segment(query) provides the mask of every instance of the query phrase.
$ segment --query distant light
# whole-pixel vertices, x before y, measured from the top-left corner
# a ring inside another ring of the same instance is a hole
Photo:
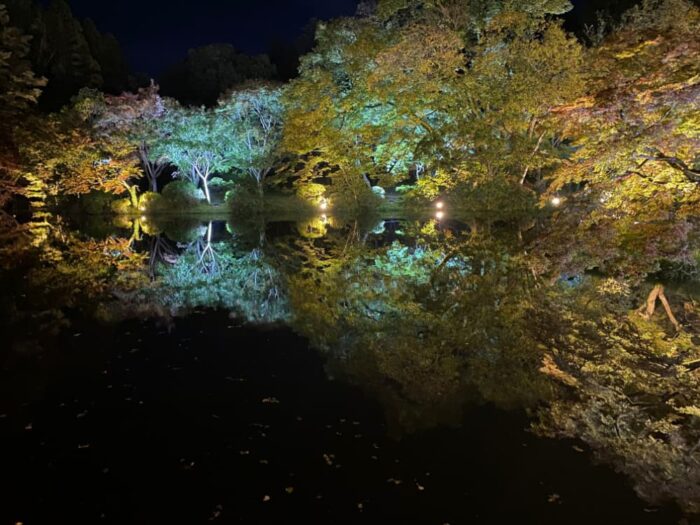
[[[441,201],[437,201],[435,205],[437,209],[442,210],[444,207],[444,203]]]
[[[556,207],[560,206],[562,202],[561,198],[557,197],[555,197],[551,200],[551,204]]]
[[[142,206],[138,209],[140,209],[140,211],[146,211],[146,207],[144,206]]]
[[[328,206],[328,202],[325,198],[323,199],[322,199],[319,205],[320,209],[324,211],[328,209],[329,205]]]
[[[146,216],[142,216],[141,219],[142,223],[143,222],[147,221],[147,217]]]
[[[437,220],[441,220],[443,219],[445,215],[443,211],[438,211],[436,214],[436,216]]]

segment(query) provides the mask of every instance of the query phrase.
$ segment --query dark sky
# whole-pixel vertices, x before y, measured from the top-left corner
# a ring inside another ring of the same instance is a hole
[[[92,18],[101,31],[114,33],[122,46],[132,69],[156,75],[167,66],[182,59],[190,48],[208,44],[224,42],[233,44],[237,49],[250,53],[264,53],[269,43],[275,39],[291,41],[301,33],[303,28],[311,18],[327,19],[338,16],[352,15],[355,11],[358,0],[110,0],[68,0],[76,16]]]

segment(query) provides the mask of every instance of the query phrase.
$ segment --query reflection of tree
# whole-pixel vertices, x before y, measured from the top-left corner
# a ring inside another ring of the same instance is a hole
[[[639,494],[651,502],[659,503],[673,498],[688,511],[700,511],[700,470],[696,467],[700,457],[700,381],[695,366],[700,358],[700,349],[689,332],[675,334],[672,325],[664,328],[654,320],[646,320],[631,309],[633,305],[628,289],[619,282],[607,279],[599,283],[588,279],[575,289],[553,288],[542,306],[529,312],[533,332],[544,350],[543,372],[551,375],[562,383],[562,392],[540,415],[539,431],[547,435],[580,438],[587,442],[600,457],[631,477]],[[696,322],[692,306],[689,302],[683,318],[687,325]]]
[[[538,372],[539,359],[527,343],[522,326],[529,287],[528,272],[517,259],[504,254],[504,247],[479,238],[464,240],[457,233],[452,240],[453,251],[445,251],[444,236],[452,232],[434,233],[420,236],[410,246],[396,243],[388,247],[336,248],[337,260],[307,266],[306,272],[292,280],[292,297],[295,315],[294,326],[310,338],[315,345],[331,353],[334,372],[349,376],[380,397],[387,408],[387,417],[395,433],[458,419],[469,390],[502,406],[531,405],[550,393],[549,380]]]
[[[212,236],[213,226],[212,222],[209,222],[206,234],[203,238],[197,239],[191,246],[195,253],[197,261],[197,266],[203,274],[215,274],[219,271],[219,267],[217,259],[217,255],[212,244]]]
[[[160,234],[158,234],[152,237],[149,253],[149,264],[148,262],[149,274],[153,280],[156,276],[158,265],[165,264],[174,264],[177,260],[176,248],[173,247],[168,239]]]
[[[169,259],[159,267],[160,300],[174,311],[183,312],[198,308],[222,308],[230,310],[250,322],[274,322],[286,319],[288,315],[285,280],[274,257],[265,251],[263,246],[241,251],[237,244],[231,240],[220,242],[213,242],[213,226],[210,222],[203,237],[191,243],[176,260]]]

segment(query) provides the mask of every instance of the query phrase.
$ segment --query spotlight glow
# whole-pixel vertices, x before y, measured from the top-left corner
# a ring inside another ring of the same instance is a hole
[[[437,201],[435,205],[438,210],[442,210],[444,207],[444,203],[441,201]]]
[[[435,216],[437,220],[441,220],[443,219],[445,215],[443,211],[438,211]]]
[[[557,197],[555,197],[551,200],[551,204],[556,207],[560,206],[562,202],[561,198]]]

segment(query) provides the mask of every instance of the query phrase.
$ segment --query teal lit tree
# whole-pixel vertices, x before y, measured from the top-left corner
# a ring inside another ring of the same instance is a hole
[[[208,111],[203,108],[185,108],[176,106],[169,109],[163,118],[160,132],[161,138],[151,150],[151,157],[160,160],[166,159],[178,168],[178,176],[189,180],[203,189],[207,202],[212,203],[208,184],[214,174],[227,172],[233,167],[235,159],[235,145],[226,122],[215,113]]]
[[[217,113],[225,122],[230,134],[228,140],[233,143],[233,162],[237,168],[248,174],[255,180],[260,196],[263,192],[265,179],[269,175],[278,159],[283,123],[282,88],[263,85],[258,87],[246,88],[231,92],[220,101]]]

